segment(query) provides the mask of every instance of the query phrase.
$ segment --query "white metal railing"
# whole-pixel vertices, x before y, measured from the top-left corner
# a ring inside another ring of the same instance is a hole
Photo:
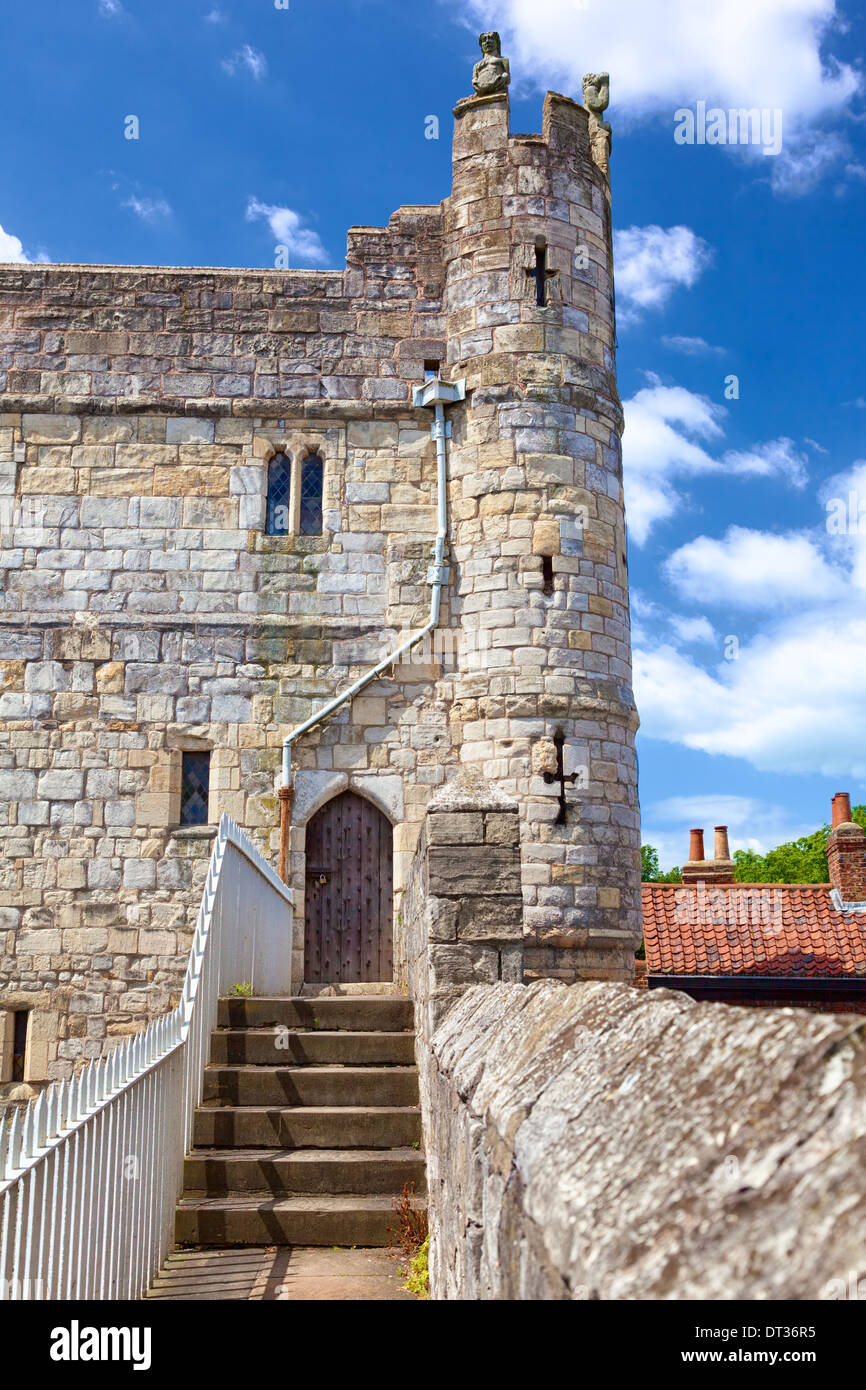
[[[292,893],[229,817],[222,816],[210,861],[180,1002],[173,1013],[158,1018],[72,1078],[52,1085],[0,1127],[0,1299],[138,1299],[149,1285],[172,1244],[176,1204],[182,1188],[183,1158],[189,1147],[220,996],[237,983],[249,982],[256,993],[287,993],[290,986]]]

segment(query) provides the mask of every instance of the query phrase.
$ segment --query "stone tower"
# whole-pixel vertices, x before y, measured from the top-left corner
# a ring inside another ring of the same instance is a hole
[[[460,758],[518,799],[521,809],[527,976],[628,978],[639,933],[639,833],[634,736],[638,723],[631,690],[628,590],[620,444],[622,413],[617,391],[607,126],[600,124],[601,102],[588,100],[590,111],[562,95],[546,94],[542,135],[510,134],[507,91],[462,100],[455,109],[453,189],[444,218],[447,375],[466,380],[467,405],[456,413],[450,465],[456,592],[451,596],[463,638],[453,717],[462,726]],[[589,92],[597,97],[598,78],[588,78]]]

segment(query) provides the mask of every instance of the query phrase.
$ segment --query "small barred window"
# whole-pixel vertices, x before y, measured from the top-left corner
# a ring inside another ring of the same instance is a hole
[[[210,752],[183,752],[182,761],[180,824],[185,825],[207,825],[208,819]]]

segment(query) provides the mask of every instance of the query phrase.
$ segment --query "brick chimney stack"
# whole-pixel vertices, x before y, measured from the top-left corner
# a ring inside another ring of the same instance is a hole
[[[727,826],[715,826],[714,873],[713,882],[718,883],[733,883],[735,879],[735,865],[730,853]]]
[[[832,829],[841,824],[852,824],[851,817],[850,794],[841,792],[834,795],[832,801]]]
[[[704,849],[703,828],[691,828],[690,835],[689,858],[682,868],[682,878],[684,883],[701,880],[706,881],[712,870],[712,861],[706,861]]]
[[[830,882],[845,902],[866,902],[866,831],[851,820],[850,794],[837,792],[832,801],[832,825],[827,846],[827,852]]]
[[[715,846],[713,859],[705,859],[704,840],[704,833],[702,828],[690,830],[689,860],[683,865],[682,871],[683,883],[700,881],[713,884],[733,883],[735,879],[735,866],[730,855],[727,830],[727,826],[715,826]]]

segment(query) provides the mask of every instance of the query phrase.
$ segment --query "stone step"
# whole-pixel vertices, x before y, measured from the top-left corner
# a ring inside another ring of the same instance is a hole
[[[396,996],[353,995],[341,997],[301,998],[288,996],[240,998],[224,998],[219,1001],[218,1023],[221,1028],[236,1029],[280,1026],[308,1031],[326,1031],[391,1032],[414,1029],[414,1016],[412,1002],[409,998]]]
[[[306,1106],[237,1106],[203,1105],[196,1110],[194,1130],[195,1148],[274,1149],[388,1149],[408,1147],[421,1140],[421,1115],[419,1106],[387,1107],[357,1106],[320,1107]]]
[[[401,1263],[387,1248],[251,1247],[230,1246],[225,1248],[183,1249],[172,1251],[144,1298],[159,1301],[414,1301],[416,1296],[402,1286]]]
[[[419,1095],[416,1067],[282,1066],[209,1066],[204,1070],[203,1101],[218,1101],[233,1105],[274,1105],[330,1107],[341,1106],[410,1106],[418,1103]]]
[[[273,1195],[314,1193],[399,1194],[406,1182],[414,1182],[417,1194],[425,1191],[425,1160],[418,1149],[403,1147],[383,1150],[362,1149],[248,1150],[227,1149],[195,1151],[185,1159],[184,1196],[268,1192]]]
[[[389,1244],[390,1232],[398,1232],[399,1224],[391,1195],[331,1195],[275,1197],[263,1193],[246,1196],[210,1197],[184,1197],[178,1205],[176,1217],[176,1241],[178,1245],[250,1245],[360,1246],[379,1247]],[[416,1205],[424,1206],[423,1197]]]
[[[212,1064],[280,1065],[293,1063],[309,1065],[339,1064],[361,1066],[414,1064],[414,1035],[410,1032],[373,1031],[369,1032],[341,1030],[288,1032],[276,1028],[216,1029],[212,1035],[210,1058]]]

